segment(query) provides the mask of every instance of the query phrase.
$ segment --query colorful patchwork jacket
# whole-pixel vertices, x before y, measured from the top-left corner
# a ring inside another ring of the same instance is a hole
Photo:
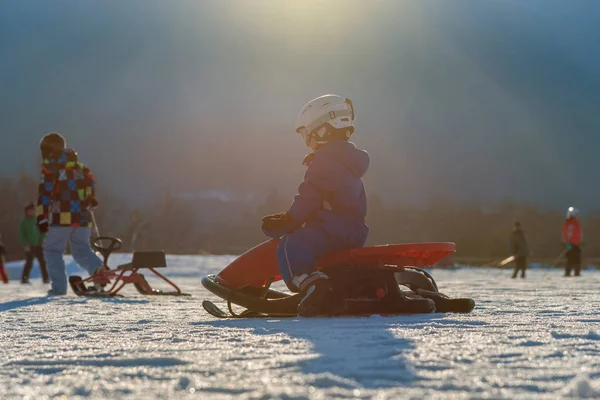
[[[38,221],[46,219],[51,226],[92,227],[90,209],[98,205],[95,197],[95,182],[90,170],[82,163],[78,162],[76,152],[72,149],[67,149],[55,159],[51,158],[43,161],[36,214]]]

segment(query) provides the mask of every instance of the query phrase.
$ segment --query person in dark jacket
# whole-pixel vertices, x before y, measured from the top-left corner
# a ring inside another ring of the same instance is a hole
[[[24,284],[29,283],[29,277],[32,269],[34,256],[38,260],[42,277],[44,283],[49,283],[48,273],[42,247],[43,239],[43,234],[40,232],[35,215],[35,206],[32,202],[26,205],[24,210],[25,214],[19,225],[18,235],[19,241],[25,251],[25,255],[26,259],[22,274],[21,283]]]
[[[5,252],[5,248],[4,244],[2,240],[2,236],[0,234],[0,278],[4,284],[10,283],[9,282],[9,278],[5,268],[5,261],[4,256]]]
[[[529,253],[528,245],[521,222],[515,222],[513,231],[510,236],[510,250],[514,258],[515,268],[513,273],[512,278],[516,278],[520,270],[521,272],[521,278],[525,278],[526,271],[527,267],[527,258]]]
[[[316,262],[330,253],[349,248],[364,246],[369,230],[365,222],[367,200],[362,179],[369,166],[370,161],[369,154],[348,141],[354,130],[354,111],[351,100],[334,95],[326,95],[313,100],[305,105],[300,113],[296,130],[302,137],[306,145],[314,151],[303,160],[307,168],[304,179],[288,211],[263,218],[263,233],[272,238],[282,238],[276,250],[280,273],[289,289],[302,294],[297,313],[301,316],[326,315],[331,311],[327,309],[331,286],[327,275],[315,269]]]

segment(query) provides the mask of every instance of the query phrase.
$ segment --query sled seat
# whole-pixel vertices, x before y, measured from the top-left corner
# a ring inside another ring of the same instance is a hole
[[[140,252],[135,252],[131,262],[126,264],[120,265],[115,269],[119,270],[130,270],[146,268],[167,268],[166,257],[164,251],[142,251]]]
[[[434,242],[430,243],[397,244],[348,249],[327,256],[317,263],[317,268],[321,269],[342,264],[359,265],[372,265],[425,266],[429,266],[443,258],[455,252],[456,244],[449,242]]]

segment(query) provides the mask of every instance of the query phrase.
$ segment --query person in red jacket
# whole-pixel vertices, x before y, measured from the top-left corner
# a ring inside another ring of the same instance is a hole
[[[581,264],[581,246],[583,238],[583,233],[580,221],[579,220],[579,210],[573,207],[570,207],[567,212],[566,218],[563,227],[563,241],[567,250],[566,254],[567,264],[565,270],[565,276],[571,276],[571,270],[574,270],[574,276],[580,276]]]

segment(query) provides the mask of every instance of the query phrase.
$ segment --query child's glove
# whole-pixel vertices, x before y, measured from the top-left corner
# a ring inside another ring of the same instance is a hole
[[[49,226],[48,220],[44,217],[40,215],[40,216],[37,217],[37,222],[40,233],[44,234],[48,232]]]
[[[264,222],[267,220],[278,219],[282,218],[288,213],[286,212],[281,212],[276,214],[264,216],[261,220]]]
[[[567,250],[571,250],[572,249],[572,245],[569,243],[567,243],[566,242],[565,247]]]
[[[287,222],[291,218],[288,213],[284,212],[280,213],[266,216],[262,218],[262,227],[263,231],[277,230]]]
[[[286,233],[289,233],[302,224],[293,218],[286,212],[276,214],[267,216],[262,218],[262,230],[267,236],[272,237],[279,237]]]
[[[89,208],[93,210],[94,209],[98,206],[98,202],[96,198],[95,197],[91,197],[89,201]]]

